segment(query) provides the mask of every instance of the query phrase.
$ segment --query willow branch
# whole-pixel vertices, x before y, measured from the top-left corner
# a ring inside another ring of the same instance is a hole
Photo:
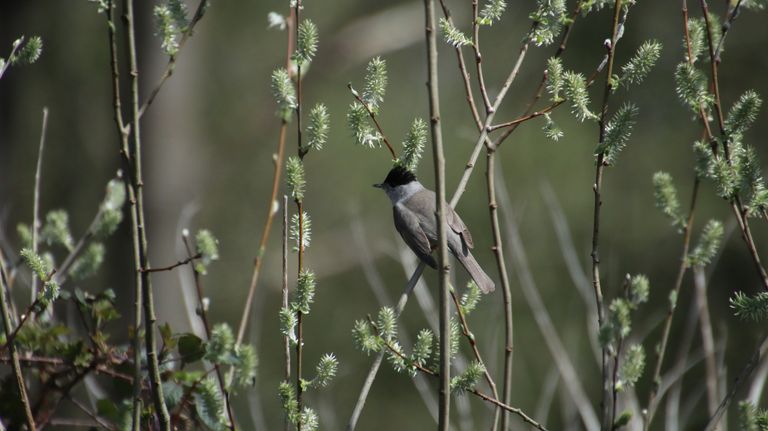
[[[657,406],[657,402],[656,398],[658,394],[662,367],[671,331],[673,317],[677,307],[677,301],[670,301],[665,320],[661,339],[656,350],[656,360],[652,377],[652,387],[648,399],[643,417],[643,429],[647,431],[653,419]],[[689,211],[683,231],[683,242],[680,263],[673,287],[670,293],[670,297],[678,298],[682,285],[685,274],[688,268],[687,261],[695,209],[700,181],[695,177]]]
[[[373,122],[378,131],[382,138],[387,148],[391,154],[393,160],[397,159],[395,151],[393,147],[387,138],[374,112],[370,108],[368,104],[361,98],[357,92],[353,90],[351,83],[348,83],[347,86],[353,96],[364,108]]]
[[[285,150],[285,145],[288,123],[283,119],[281,123],[278,142],[277,155],[275,162],[275,168],[272,181],[272,188],[269,201],[267,203],[267,216],[262,231],[256,258],[255,257],[253,271],[243,312],[241,318],[237,336],[236,345],[241,344],[244,338],[256,288],[259,278],[261,267],[266,250],[275,212],[275,204],[279,188]],[[291,58],[295,45],[293,28],[295,18],[293,10],[291,8],[291,15],[287,20],[287,31],[288,37],[286,57],[286,70],[291,70],[292,66]]]
[[[178,54],[192,35],[196,25],[202,18],[208,6],[209,0],[200,0],[196,9],[195,13],[188,26],[182,34],[178,44],[178,49],[175,55],[170,56],[163,73],[158,82],[150,93],[146,100],[139,110],[139,119],[143,116],[145,112],[153,102],[166,82],[173,74],[178,56]]]
[[[435,20],[434,0],[424,0],[428,75],[427,80],[435,180],[436,186],[436,193],[438,256],[439,322],[440,357],[439,370],[440,375],[438,393],[438,431],[447,431],[450,427],[450,342],[449,271],[446,220],[445,183],[445,161],[440,120],[440,111],[438,81],[438,59]]]
[[[592,247],[591,251],[593,283],[597,308],[598,327],[602,327],[604,320],[604,303],[600,275],[599,237],[602,182],[604,169],[604,153],[598,153],[597,158],[595,180],[593,185],[594,199]],[[612,79],[613,73],[613,65],[620,21],[622,0],[615,0],[610,43],[607,47],[608,51],[607,71],[602,104],[599,121],[599,143],[601,147],[605,139],[606,125],[606,120],[610,95],[613,89]],[[603,416],[602,425],[602,430],[608,430],[612,428],[611,415],[612,410],[608,404],[611,393],[611,388],[609,368],[609,353],[606,347],[602,348],[602,399],[601,404]]]
[[[43,155],[44,151],[48,117],[48,108],[44,106],[43,113],[38,155],[35,174],[32,227],[32,249],[34,254],[38,255],[38,233],[41,224],[39,214],[39,206]],[[38,282],[36,273],[33,270],[31,285],[31,301],[34,302],[36,300],[38,291]]]
[[[147,254],[148,246],[143,200],[143,182],[140,123],[139,80],[135,34],[135,21],[133,5],[133,0],[125,0],[125,23],[127,27],[128,36],[127,41],[131,83],[130,89],[132,114],[132,146],[133,175],[132,179],[136,197],[133,207],[136,215],[135,220],[136,224],[133,229],[134,243],[140,246],[138,252],[139,258],[137,276],[142,293],[142,303],[146,325],[145,331],[146,357],[148,366],[152,397],[161,430],[170,431],[170,418],[164,397],[158,359],[156,340],[156,319],[153,294],[149,273],[140,270],[150,268]]]
[[[0,287],[0,312],[2,312],[3,325],[7,340],[9,340],[9,349],[11,360],[12,371],[22,407],[28,431],[35,431],[36,429],[34,417],[31,410],[24,379],[19,360],[19,355],[16,347],[16,343],[11,339],[11,323],[9,303],[9,297],[6,295],[8,282],[5,267],[2,256],[0,256],[0,276],[2,279],[2,284]]]

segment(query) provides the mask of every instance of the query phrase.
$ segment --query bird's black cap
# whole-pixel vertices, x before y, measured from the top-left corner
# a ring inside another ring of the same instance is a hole
[[[406,168],[398,165],[392,168],[389,172],[383,183],[393,187],[404,185],[416,180],[415,174]]]

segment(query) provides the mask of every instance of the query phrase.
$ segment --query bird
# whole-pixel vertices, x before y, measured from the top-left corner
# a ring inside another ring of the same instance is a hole
[[[439,247],[438,236],[435,192],[424,187],[417,179],[415,173],[400,165],[396,165],[388,173],[384,181],[372,186],[382,189],[390,199],[393,207],[394,226],[410,249],[418,256],[421,261],[433,268],[437,269],[437,263],[431,252]],[[446,206],[447,242],[450,253],[461,263],[483,293],[491,293],[495,288],[495,284],[478,263],[470,251],[474,246],[472,237],[467,227],[450,205]]]

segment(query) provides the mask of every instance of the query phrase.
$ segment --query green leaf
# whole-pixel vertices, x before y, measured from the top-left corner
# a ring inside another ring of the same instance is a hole
[[[178,351],[183,363],[192,363],[202,359],[206,352],[206,348],[202,339],[191,333],[187,333],[180,336],[178,342]]]

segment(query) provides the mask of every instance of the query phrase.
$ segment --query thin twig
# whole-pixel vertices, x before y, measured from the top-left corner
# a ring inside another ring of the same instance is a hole
[[[472,41],[472,46],[475,56],[476,69],[478,84],[485,107],[486,114],[495,111],[490,101],[486,87],[484,77],[482,65],[482,58],[479,39],[479,25],[478,4],[478,0],[472,0],[472,14],[473,18],[472,25],[473,30]]]
[[[190,255],[183,260],[178,261],[174,264],[163,267],[159,267],[143,269],[141,271],[144,273],[149,273],[170,271],[180,266],[186,265],[197,259],[202,257],[202,253],[198,253],[194,255]],[[186,238],[184,241],[186,246]]]
[[[393,147],[387,138],[374,112],[370,108],[366,102],[361,98],[357,92],[353,90],[351,82],[346,85],[350,91],[355,99],[363,106],[376,127],[392,157],[393,160],[397,159],[397,157]]]
[[[658,392],[662,367],[671,331],[673,317],[677,307],[677,301],[669,301],[669,307],[665,318],[662,336],[656,351],[656,361],[652,378],[652,386],[643,416],[643,429],[647,431],[652,421],[657,405],[656,397]],[[688,266],[687,262],[695,210],[697,199],[700,180],[696,177],[694,182],[689,212],[683,231],[683,242],[680,263],[673,287],[670,293],[670,297],[678,298]]]
[[[266,248],[275,212],[275,204],[279,190],[282,168],[285,150],[285,144],[288,124],[286,120],[281,120],[275,169],[273,174],[272,189],[269,200],[267,203],[267,215],[262,232],[256,257],[254,261],[254,267],[248,292],[238,331],[237,340],[236,344],[239,345],[243,341],[257,284],[259,279],[260,271],[264,256],[266,252]],[[293,8],[291,14],[287,21],[287,31],[288,37],[286,59],[286,70],[290,71],[292,68],[292,62],[291,57],[295,46],[293,29],[295,17]]]
[[[70,396],[65,397],[97,423],[102,427],[109,430],[115,430],[116,428],[114,425],[109,423],[104,419],[99,416],[93,412],[86,406],[75,398]],[[53,425],[53,418],[51,422]]]
[[[165,83],[173,74],[178,56],[181,50],[193,33],[195,25],[202,19],[208,6],[209,0],[200,0],[193,16],[185,30],[184,30],[178,43],[177,53],[169,57],[169,60],[161,77],[156,85],[150,93],[146,100],[139,110],[139,119],[143,116],[148,107],[152,104]]]
[[[128,33],[127,42],[131,84],[132,138],[133,184],[136,194],[134,209],[137,224],[133,231],[134,235],[138,235],[139,251],[139,269],[144,270],[150,268],[148,257],[148,244],[146,232],[146,223],[143,202],[143,181],[140,126],[139,79],[135,33],[135,19],[133,5],[133,0],[125,0],[125,14],[124,18]],[[149,273],[140,270],[137,276],[142,292],[142,302],[146,324],[145,333],[146,355],[154,405],[161,430],[170,431],[170,417],[164,398],[159,366],[156,341],[156,324],[157,318],[155,313],[153,293]]]
[[[436,190],[436,208],[438,251],[438,261],[439,319],[439,335],[440,345],[439,360],[438,415],[438,431],[447,431],[450,427],[450,363],[451,359],[450,348],[450,330],[449,273],[447,237],[445,190],[445,161],[440,120],[440,111],[438,81],[438,58],[435,21],[434,0],[424,0],[425,12],[425,33],[427,52],[427,82],[429,98],[429,107]]]
[[[604,303],[600,275],[599,235],[600,223],[600,211],[602,203],[601,195],[603,174],[605,166],[604,161],[604,153],[598,153],[597,158],[595,180],[593,185],[594,199],[592,249],[591,253],[593,282],[597,311],[598,326],[602,327],[604,320]],[[601,147],[604,142],[607,123],[608,103],[613,87],[612,79],[613,75],[613,63],[618,36],[618,30],[620,22],[622,0],[615,0],[611,29],[610,45],[606,47],[608,51],[608,60],[604,92],[599,121],[599,143]],[[608,404],[611,393],[611,389],[607,347],[602,348],[602,399],[601,403],[602,415],[602,430],[612,429],[611,414],[612,409]]]
[[[32,227],[32,249],[34,254],[38,255],[38,234],[41,224],[39,214],[40,191],[41,185],[42,163],[45,144],[45,139],[47,130],[48,114],[48,108],[44,106],[43,113],[38,155],[35,174],[33,210]],[[33,271],[31,285],[31,303],[37,299],[38,286],[37,274]]]
[[[493,102],[492,109],[487,115],[479,136],[474,147],[455,192],[450,202],[451,207],[455,207],[464,192],[475,165],[483,146],[487,146],[488,128],[492,125],[496,112],[504,99],[510,87],[517,77],[520,69],[528,51],[531,40],[531,36],[537,25],[534,23],[531,29],[525,37],[520,48],[517,59],[511,71]]]
[[[30,408],[30,404],[27,394],[26,387],[19,360],[19,357],[15,342],[11,341],[9,345],[11,360],[12,370],[19,395],[19,399],[22,405],[23,410],[28,431],[35,431],[36,429],[34,417]],[[0,285],[0,311],[2,314],[4,329],[6,335],[6,339],[11,340],[10,335],[12,326],[10,318],[9,299],[6,294],[8,284],[4,261],[4,258],[0,252],[0,276],[2,279],[2,285]]]
[[[282,285],[281,289],[282,293],[282,306],[284,310],[289,310],[289,304],[288,269],[288,210],[288,199],[287,195],[283,195],[282,220]],[[289,382],[291,377],[291,341],[289,335],[284,335],[284,358],[285,364],[284,377],[284,381]],[[290,430],[290,422],[287,416],[284,417],[284,427],[285,431]]]
[[[488,198],[488,204],[493,240],[493,250],[502,286],[503,303],[505,326],[505,339],[503,383],[503,402],[509,403],[511,399],[514,342],[512,300],[509,278],[503,249],[496,197],[496,187],[495,160],[496,150],[487,145],[487,163],[486,178]],[[501,430],[508,430],[509,415],[505,412],[501,417]]]

